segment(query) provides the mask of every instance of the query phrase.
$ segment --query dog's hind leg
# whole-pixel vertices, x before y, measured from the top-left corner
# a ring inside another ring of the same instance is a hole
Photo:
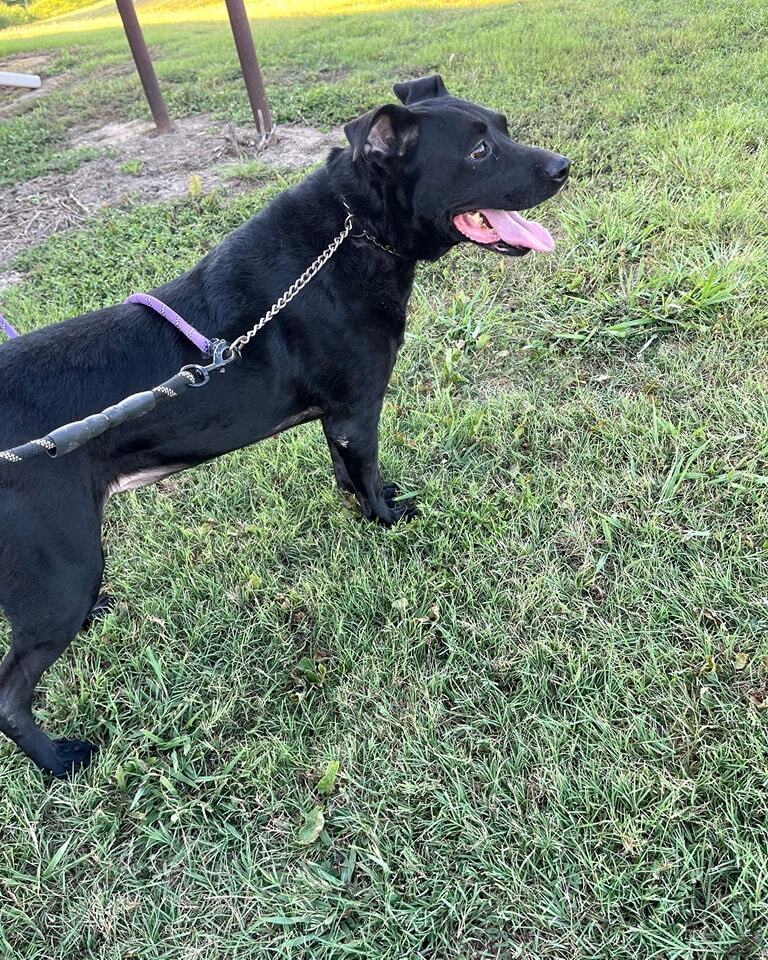
[[[82,741],[55,741],[48,737],[34,721],[31,708],[34,691],[44,672],[58,659],[81,628],[97,596],[103,572],[103,560],[98,519],[93,517],[75,530],[71,524],[62,522],[45,523],[38,517],[26,524],[17,512],[12,533],[6,528],[0,548],[0,560],[9,574],[2,584],[0,599],[11,623],[12,639],[10,648],[0,664],[0,729],[42,769],[58,777],[63,777],[88,764],[95,747]]]

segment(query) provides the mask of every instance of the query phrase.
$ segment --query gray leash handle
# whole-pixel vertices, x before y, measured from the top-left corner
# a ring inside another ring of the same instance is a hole
[[[99,435],[124,423],[141,417],[154,410],[162,400],[174,399],[187,390],[204,386],[208,383],[212,372],[225,372],[225,367],[239,358],[239,352],[232,349],[223,341],[217,341],[214,347],[214,361],[206,366],[193,364],[183,368],[173,377],[150,390],[134,394],[100,412],[57,428],[44,437],[30,441],[20,446],[0,451],[0,463],[22,463],[46,452],[51,459],[57,459],[75,451]]]
[[[154,409],[157,405],[157,399],[153,391],[144,391],[130,396],[97,414],[92,415],[82,420],[70,423],[53,430],[46,438],[52,443],[54,451],[48,451],[51,456],[55,458],[68,454],[108,430],[125,422],[142,416]]]

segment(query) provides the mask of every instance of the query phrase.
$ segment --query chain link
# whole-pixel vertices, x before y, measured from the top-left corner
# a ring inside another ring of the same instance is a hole
[[[288,305],[313,278],[334,254],[342,243],[349,235],[352,229],[353,220],[351,212],[348,212],[343,229],[309,267],[304,272],[278,299],[250,330],[236,339],[228,349],[233,352],[238,352],[248,345],[263,327]]]
[[[392,248],[382,243],[372,235],[365,231],[361,231],[361,233],[353,235],[353,237],[363,237],[383,251],[391,255],[402,259],[404,256]]]

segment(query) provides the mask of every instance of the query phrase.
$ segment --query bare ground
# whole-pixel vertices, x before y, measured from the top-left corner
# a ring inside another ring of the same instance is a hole
[[[0,272],[0,292],[11,287],[20,282],[23,278],[22,274],[15,271],[10,271],[4,273]]]
[[[10,186],[0,192],[0,269],[20,253],[56,232],[78,226],[104,207],[128,207],[137,203],[158,202],[186,194],[194,176],[205,193],[227,180],[231,189],[243,189],[243,184],[231,179],[235,166],[257,158],[262,164],[284,170],[299,170],[321,161],[332,146],[341,143],[340,131],[325,133],[306,126],[287,126],[279,128],[272,144],[261,149],[252,128],[238,127],[203,116],[176,121],[172,133],[158,137],[151,122],[110,123],[96,130],[71,132],[69,147],[97,149],[100,155],[69,173],[55,173]],[[9,276],[0,273],[0,283]]]

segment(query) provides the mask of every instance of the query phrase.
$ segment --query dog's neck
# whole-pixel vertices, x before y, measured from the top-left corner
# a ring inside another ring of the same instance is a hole
[[[382,178],[373,178],[352,161],[351,149],[333,151],[326,165],[329,185],[335,194],[346,202],[354,217],[353,235],[362,235],[359,239],[408,261],[435,260],[444,254],[452,246],[415,218],[411,201],[412,185],[406,181]]]
[[[303,297],[311,296],[335,275],[343,287],[353,286],[363,297],[375,281],[378,297],[385,288],[390,303],[409,298],[417,256],[398,232],[387,208],[386,198],[366,192],[358,182],[330,162],[293,187],[277,196],[270,204],[228,237],[188,274],[154,291],[156,295],[209,337],[233,341],[253,323],[252,309],[256,302],[263,311],[297,280],[343,231],[348,214],[345,200],[352,215],[351,233],[321,269],[316,280],[310,282]],[[276,273],[268,266],[253,274],[242,269],[243,258],[250,259],[249,251],[273,250],[264,261],[283,259],[293,267],[279,271],[280,285],[275,285]],[[188,347],[179,340],[180,350]]]

